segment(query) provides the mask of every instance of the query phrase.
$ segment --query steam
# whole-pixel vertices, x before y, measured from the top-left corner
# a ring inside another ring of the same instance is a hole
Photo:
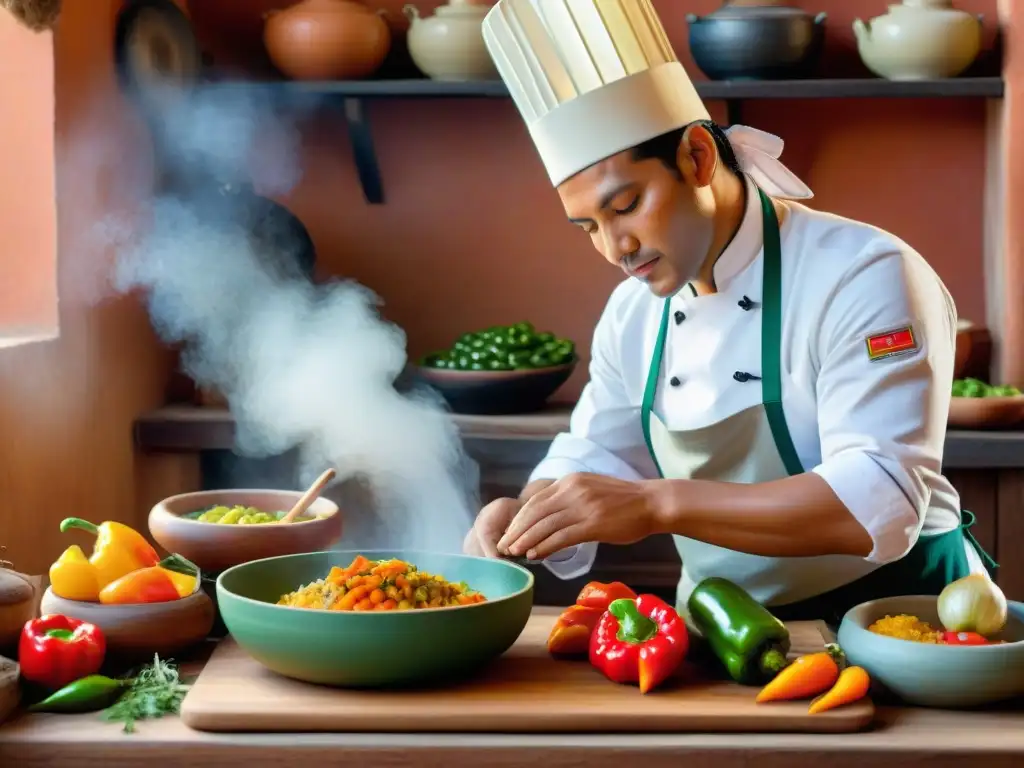
[[[153,197],[147,231],[114,233],[108,222],[108,236],[117,242],[116,288],[120,291],[142,289],[156,333],[166,342],[183,345],[182,367],[199,385],[216,389],[227,397],[237,424],[237,453],[258,458],[297,450],[303,483],[332,465],[341,480],[357,480],[368,486],[374,500],[368,509],[342,508],[346,518],[345,548],[406,548],[458,551],[475,512],[474,465],[463,455],[457,428],[437,397],[428,391],[399,392],[394,384],[407,362],[405,333],[378,317],[379,297],[352,281],[338,280],[314,285],[295,266],[298,244],[279,231],[259,239],[219,187],[251,180],[258,194],[285,194],[300,178],[298,133],[250,93],[218,89],[177,104],[165,117],[159,162],[177,179],[195,180]]]

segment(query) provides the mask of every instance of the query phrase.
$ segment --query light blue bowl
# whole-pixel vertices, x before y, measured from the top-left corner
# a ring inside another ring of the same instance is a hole
[[[417,684],[470,674],[507,651],[521,634],[532,612],[534,577],[528,569],[502,560],[413,551],[371,551],[361,550],[296,554],[253,561],[225,570],[216,581],[218,605],[228,631],[249,655],[274,672],[307,682],[346,687],[379,687]],[[347,566],[359,553],[372,560],[398,558],[452,582],[462,582],[483,593],[487,601],[471,605],[419,610],[378,612],[326,611],[275,605],[282,595],[327,576],[332,566]]]
[[[888,615],[910,614],[939,628],[936,596],[901,596],[862,603],[848,611],[840,624],[837,640],[850,662],[867,670],[872,679],[906,702],[915,705],[944,708],[966,708],[988,704],[1024,695],[1024,603],[1008,602],[1008,625],[996,639],[1008,640],[1006,644],[986,646],[951,646],[919,643],[880,635],[867,630],[872,623]]]

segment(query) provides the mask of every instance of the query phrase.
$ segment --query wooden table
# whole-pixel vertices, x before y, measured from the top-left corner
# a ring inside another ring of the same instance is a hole
[[[176,718],[140,723],[136,734],[124,734],[118,725],[98,722],[95,715],[64,716],[35,715],[18,718],[0,727],[0,766],[14,768],[45,768],[68,765],[84,768],[273,768],[301,765],[380,768],[518,768],[531,764],[547,768],[619,768],[634,761],[645,768],[673,768],[712,765],[716,768],[865,768],[947,768],[965,768],[969,765],[996,768],[1024,765],[1024,704],[1002,711],[962,712],[880,707],[875,727],[865,733],[834,735],[786,734],[580,735],[393,734],[213,734],[190,730]],[[205,662],[200,660],[182,672],[195,675]]]
[[[877,727],[871,732],[848,735],[614,735],[586,736],[342,734],[307,735],[209,734],[192,731],[175,719],[142,723],[136,735],[123,734],[118,726],[99,723],[91,716],[35,716],[18,719],[0,728],[0,764],[12,768],[48,768],[69,765],[85,768],[277,768],[301,765],[389,768],[520,768],[529,764],[551,768],[619,768],[633,761],[645,768],[713,765],[717,768],[822,768],[895,768],[899,766],[926,768],[966,768],[971,765],[995,768],[1024,765],[1024,712],[967,713],[881,708]]]

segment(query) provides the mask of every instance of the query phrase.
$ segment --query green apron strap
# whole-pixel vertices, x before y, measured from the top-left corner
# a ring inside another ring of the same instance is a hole
[[[790,475],[796,475],[804,472],[789,431],[782,403],[781,344],[782,329],[781,266],[781,239],[778,220],[771,199],[758,188],[762,211],[764,250],[762,290],[762,401],[780,458]]]
[[[971,512],[967,510],[961,510],[961,528],[964,537],[971,545],[979,556],[990,573],[999,568],[998,563],[983,549],[970,530],[976,522],[976,516]]]
[[[650,427],[650,421],[662,365],[664,346],[667,333],[671,299],[667,298],[664,302],[664,307],[660,323],[660,327],[648,372],[645,389],[642,402],[641,417],[643,433],[648,450],[660,477],[664,477],[651,440]]]

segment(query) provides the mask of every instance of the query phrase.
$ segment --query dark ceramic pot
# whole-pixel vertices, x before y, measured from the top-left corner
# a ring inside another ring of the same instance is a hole
[[[798,8],[782,6],[735,6],[728,4],[703,18],[688,13],[690,50],[695,63],[711,80],[766,80],[806,78],[812,75],[820,57],[824,35],[826,14],[811,15]]]
[[[564,365],[537,369],[506,371],[467,371],[419,367],[415,368],[418,378],[439,392],[455,413],[479,415],[505,415],[535,412],[543,409],[548,399],[570,376],[575,366],[575,361]]]

